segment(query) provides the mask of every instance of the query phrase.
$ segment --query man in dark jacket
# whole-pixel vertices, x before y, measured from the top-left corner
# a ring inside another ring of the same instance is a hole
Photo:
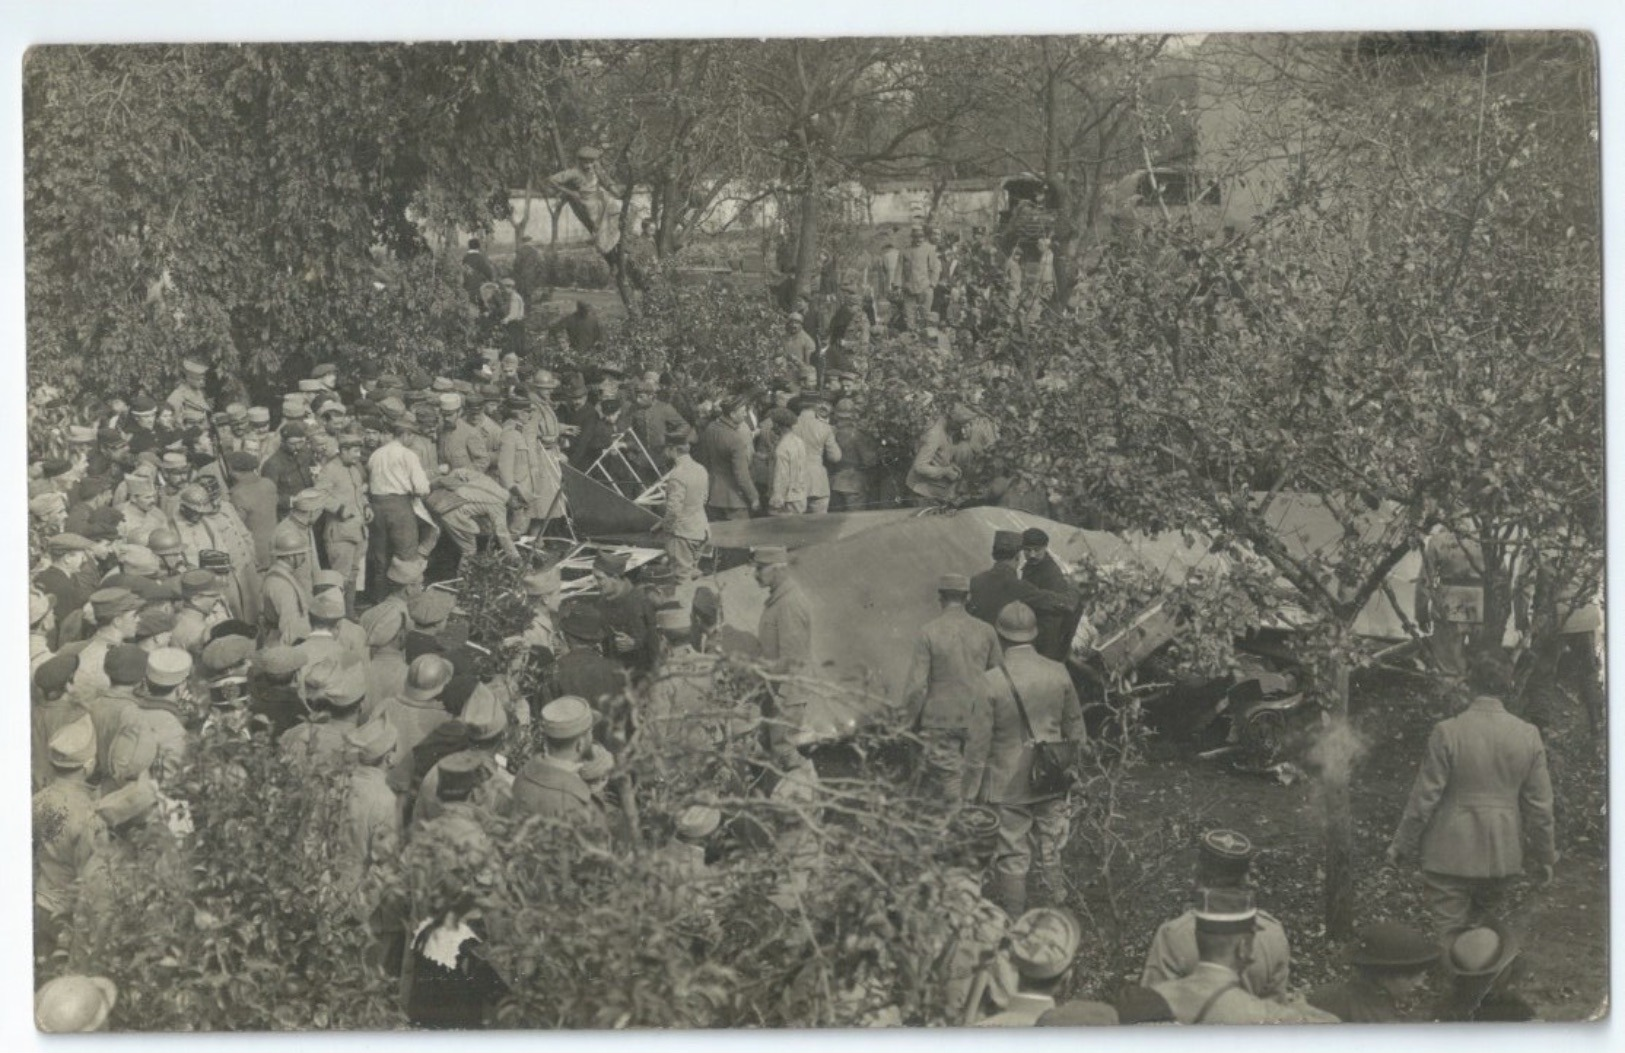
[[[1049,537],[1044,530],[1034,527],[1024,531],[1022,535],[1023,562],[1020,574],[1022,580],[1036,587],[1064,598],[1069,606],[1064,610],[1039,613],[1039,634],[1034,646],[1041,655],[1055,661],[1065,662],[1081,615],[1081,597],[1063,569],[1048,551]]]
[[[314,482],[306,452],[308,433],[306,426],[298,421],[289,421],[280,430],[281,441],[276,450],[262,465],[261,474],[275,484],[277,493],[277,515],[279,519],[287,515],[294,495],[313,486]]]
[[[279,494],[275,483],[260,474],[257,455],[247,451],[237,451],[227,456],[227,462],[233,481],[229,493],[230,502],[253,538],[256,568],[262,575],[269,570],[272,562],[272,542],[278,519]]]
[[[696,452],[696,458],[709,474],[709,492],[706,502],[707,515],[712,520],[747,519],[760,502],[755,484],[751,476],[751,443],[741,425],[747,413],[746,398],[736,394],[724,399],[720,416],[706,425]]]
[[[1022,535],[1013,531],[996,531],[992,550],[993,566],[971,578],[967,609],[972,615],[990,624],[995,624],[1001,612],[1008,603],[1020,601],[1041,616],[1062,613],[1068,609],[1067,598],[1039,587],[1021,578],[1017,569],[1022,547]]]

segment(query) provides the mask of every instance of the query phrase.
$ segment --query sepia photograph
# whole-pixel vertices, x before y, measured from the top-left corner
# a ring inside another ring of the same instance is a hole
[[[823,36],[355,41],[35,42],[19,62],[26,407],[28,637],[31,869],[7,887],[32,891],[32,999],[38,1032],[795,1029],[1594,1022],[1610,1014],[1601,58],[1592,34],[1557,30]]]

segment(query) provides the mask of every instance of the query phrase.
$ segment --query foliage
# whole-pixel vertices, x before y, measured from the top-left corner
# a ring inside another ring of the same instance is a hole
[[[112,978],[121,991],[115,1025],[132,1030],[261,1030],[398,1027],[402,1020],[388,996],[392,985],[364,964],[371,943],[352,884],[342,880],[347,844],[342,776],[296,771],[265,744],[206,733],[166,792],[189,803],[195,832],[179,845],[161,825],[104,854],[108,872],[81,900],[63,969]]]
[[[25,64],[25,191],[30,365],[36,377],[91,376],[113,389],[157,388],[186,354],[201,357],[219,372],[252,383],[275,378],[299,354],[312,357],[363,342],[373,351],[408,348],[426,326],[442,340],[462,324],[453,299],[424,272],[408,274],[410,287],[381,309],[373,296],[373,249],[408,260],[427,248],[419,223],[483,226],[507,203],[492,163],[505,156],[529,53],[494,44],[304,45],[259,44],[35,48]]]
[[[689,283],[675,279],[673,262],[667,262],[642,299],[639,315],[628,319],[615,336],[630,368],[669,370],[683,377],[695,402],[750,381],[764,382],[775,374],[784,323],[772,309],[764,292],[750,286],[740,290],[728,282]]]

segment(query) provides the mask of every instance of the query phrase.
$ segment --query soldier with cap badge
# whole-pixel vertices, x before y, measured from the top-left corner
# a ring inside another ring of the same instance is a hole
[[[1007,1007],[1001,1012],[978,1022],[981,1027],[1034,1027],[1041,1017],[1056,1008],[1055,994],[1061,989],[1072,969],[1081,938],[1081,928],[1071,913],[1058,909],[1041,907],[1025,912],[1012,924],[1008,937],[1010,959],[1018,978],[1018,988],[1009,995]]]
[[[1194,916],[1198,961],[1188,975],[1154,984],[1151,988],[1166,1001],[1179,1024],[1336,1023],[1336,1017],[1307,1005],[1286,1005],[1258,998],[1247,990],[1241,979],[1253,957],[1258,921],[1252,893],[1244,889],[1217,888],[1202,890]]]
[[[580,773],[590,753],[595,719],[593,708],[582,698],[564,695],[542,707],[539,723],[543,738],[542,749],[530,758],[517,775],[513,789],[512,808],[516,816],[538,815],[565,821],[582,829],[607,833],[607,820],[601,803]]]
[[[1249,957],[1240,977],[1245,991],[1261,999],[1284,1000],[1290,980],[1290,950],[1287,935],[1279,922],[1269,914],[1255,909],[1256,923]],[[1199,836],[1195,884],[1197,899],[1208,889],[1246,890],[1255,849],[1248,837],[1231,829],[1212,829]],[[1198,962],[1195,908],[1159,925],[1146,956],[1140,984],[1147,987],[1190,974]]]

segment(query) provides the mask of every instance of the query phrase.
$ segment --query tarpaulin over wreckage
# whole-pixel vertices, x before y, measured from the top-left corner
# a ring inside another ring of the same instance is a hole
[[[1138,562],[1178,585],[1195,566],[1223,573],[1230,559],[1209,552],[1206,539],[1169,532],[1157,535],[1088,531],[1020,511],[980,506],[947,514],[900,510],[776,518],[714,524],[713,543],[725,549],[779,544],[791,549],[791,564],[813,610],[812,654],[816,674],[843,686],[807,711],[809,730],[826,735],[840,732],[863,713],[900,699],[919,628],[940,612],[935,586],[942,573],[974,574],[988,567],[994,532],[1039,527],[1050,536],[1050,550],[1065,564]],[[1343,531],[1314,495],[1278,495],[1269,508],[1272,521],[1294,555],[1324,552],[1341,541]],[[703,581],[719,591],[726,620],[738,628],[755,631],[767,593],[754,582],[754,569],[745,563]],[[1357,633],[1391,639],[1405,637],[1403,623],[1384,593],[1376,594],[1356,622]],[[1412,618],[1419,557],[1407,556],[1391,577],[1392,591]],[[1393,518],[1379,510],[1373,531]]]

